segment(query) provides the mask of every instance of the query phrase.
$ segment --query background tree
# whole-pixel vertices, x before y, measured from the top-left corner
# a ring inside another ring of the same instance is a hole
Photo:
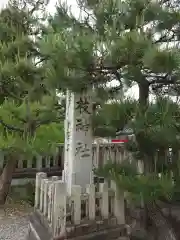
[[[39,52],[38,43],[44,29],[45,29],[41,23],[43,19],[38,18],[36,12],[46,5],[41,1],[23,1],[25,2],[11,1],[0,13],[0,26],[1,30],[0,39],[0,82],[1,88],[0,125],[1,130],[0,139],[0,148],[7,157],[7,161],[0,178],[0,204],[4,204],[8,193],[12,178],[12,175],[19,159],[23,155],[27,157],[38,154],[45,155],[50,154],[57,145],[64,138],[63,129],[64,109],[59,102],[59,99],[56,95],[56,90],[48,91],[44,83],[46,77],[44,73],[43,58]]]

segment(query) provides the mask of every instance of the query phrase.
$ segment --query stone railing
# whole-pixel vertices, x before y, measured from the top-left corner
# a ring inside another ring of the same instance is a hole
[[[113,162],[120,162],[124,159],[131,156],[130,155],[127,151],[125,151],[123,143],[104,143],[102,144],[93,144],[93,163],[96,168],[102,166],[110,160]]]
[[[58,168],[63,166],[63,154],[64,156],[63,149],[63,145],[59,145],[56,152],[53,155],[49,156],[40,156],[36,157],[36,156],[33,157],[28,159],[28,160],[22,157],[19,158],[16,168],[17,169],[21,170],[22,169],[31,169],[54,168]],[[5,166],[6,162],[7,156],[2,153],[4,152],[0,152],[0,169],[1,169]]]
[[[56,152],[52,156],[44,157],[31,157],[33,158],[27,160],[22,158],[18,160],[17,166],[17,170],[30,169],[38,169],[40,170],[44,168],[52,169],[55,168],[63,169],[64,159],[64,146],[63,144],[59,144],[59,145]],[[109,160],[113,161],[118,162],[127,157],[128,153],[125,151],[122,143],[108,143],[104,144],[93,144],[93,163],[95,167],[101,166]],[[0,153],[0,169],[2,169],[6,162],[6,156],[3,155],[3,153]]]
[[[81,187],[76,185],[72,187],[72,192],[71,197],[67,195],[66,185],[67,184],[55,177],[48,179],[46,173],[37,173],[36,178],[35,203],[35,211],[44,225],[52,235],[53,239],[65,234],[67,238],[73,237],[74,235],[79,236],[86,234],[107,229],[118,229],[117,232],[118,237],[124,236],[125,225],[124,206],[124,193],[120,195],[116,188],[114,182],[107,183],[91,184],[87,186],[85,191],[82,191]]]

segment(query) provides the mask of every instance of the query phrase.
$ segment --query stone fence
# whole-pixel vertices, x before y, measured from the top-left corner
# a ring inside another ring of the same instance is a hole
[[[41,223],[45,226],[49,233],[53,236],[52,239],[60,239],[60,236],[66,235],[66,239],[89,234],[95,232],[103,231],[107,230],[118,237],[125,236],[125,225],[124,202],[124,194],[117,191],[116,186],[113,182],[107,182],[91,184],[86,187],[85,191],[79,186],[76,185],[72,187],[72,192],[71,196],[68,196],[66,188],[66,183],[54,176],[54,177],[48,179],[46,173],[41,172],[36,175],[35,204],[35,211],[38,215],[39,219],[41,219]]]
[[[26,178],[30,177],[31,178],[35,178],[36,173],[40,171],[47,172],[48,174],[52,172],[56,176],[58,172],[60,173],[62,169],[63,171],[64,159],[64,145],[61,143],[58,147],[56,152],[51,156],[41,157],[42,156],[36,157],[31,157],[33,158],[27,160],[22,158],[20,158],[17,164],[16,170],[14,174],[13,178]],[[125,158],[127,156],[127,152],[124,149],[124,147],[122,143],[107,143],[105,144],[93,144],[93,164],[96,168],[105,164],[108,160],[112,160],[113,161],[118,162]],[[0,170],[5,166],[6,162],[6,155],[5,157],[1,151],[0,156]]]

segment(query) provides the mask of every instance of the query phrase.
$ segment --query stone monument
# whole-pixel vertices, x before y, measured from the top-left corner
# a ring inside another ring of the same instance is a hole
[[[90,184],[92,179],[92,170],[93,166],[92,159],[92,142],[93,142],[91,121],[92,111],[92,97],[90,93],[84,92],[80,94],[73,93],[68,90],[66,97],[66,108],[65,131],[65,152],[64,154],[65,158],[64,165],[64,180],[67,184],[67,189],[69,194],[71,194],[71,189],[72,185],[80,185],[83,189],[88,184]]]

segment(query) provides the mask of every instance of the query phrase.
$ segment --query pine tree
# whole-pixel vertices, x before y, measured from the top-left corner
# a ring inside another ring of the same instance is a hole
[[[119,82],[119,86],[111,89],[114,92],[122,91],[122,86],[129,87],[136,83],[139,88],[139,105],[137,108],[133,127],[135,131],[137,151],[143,159],[145,164],[145,175],[146,179],[149,174],[154,175],[153,161],[156,150],[164,154],[168,147],[173,147],[177,153],[178,121],[172,112],[164,114],[161,110],[161,104],[149,105],[148,99],[151,91],[160,94],[173,94],[178,93],[179,85],[179,30],[180,8],[179,1],[173,1],[168,0],[164,1],[135,0],[121,1],[91,1],[86,0],[80,1],[79,5],[85,17],[77,19],[71,14],[69,9],[61,4],[57,9],[56,14],[49,19],[49,27],[48,32],[41,43],[40,49],[43,54],[48,59],[46,63],[48,80],[48,86],[54,88],[64,89],[68,88],[75,92],[79,92],[85,89],[93,87],[97,90],[102,88],[107,83],[115,79]],[[174,232],[168,226],[164,217],[162,216],[153,200],[146,206],[150,217],[156,227],[161,227],[156,220],[158,220],[162,223],[164,234],[164,239],[177,239]],[[177,167],[178,159],[172,163]],[[148,185],[147,189],[151,192],[152,187]],[[160,183],[157,178],[155,187]],[[176,119],[171,122],[170,117]],[[170,106],[167,103],[162,106]]]
[[[45,4],[41,1],[11,1],[6,8],[2,9],[0,13],[0,47],[1,51],[0,56],[0,73],[1,95],[0,118],[0,148],[7,157],[7,161],[0,178],[0,204],[4,204],[8,193],[12,178],[13,173],[21,156],[28,158],[34,155],[47,155],[52,154],[59,142],[63,141],[63,129],[64,109],[61,105],[57,96],[55,90],[49,91],[44,84],[46,77],[44,73],[43,57],[39,51],[38,42],[42,35],[45,28],[42,24],[42,19],[38,18],[36,12],[40,10]]]
[[[132,162],[125,159],[121,164],[115,164],[109,163],[101,169],[97,170],[97,174],[111,180],[115,181],[120,189],[130,193],[132,200],[139,204],[143,201],[148,211],[147,231],[149,231],[149,218],[155,226],[163,229],[158,232],[163,239],[170,239],[170,236],[176,236],[173,229],[168,227],[171,223],[167,225],[168,220],[163,216],[160,209],[159,202],[172,203],[173,205],[175,193],[179,193],[179,188],[178,184],[179,178],[179,168],[176,164],[179,160],[178,158],[173,159],[173,155],[170,155],[170,149],[175,148],[179,150],[179,105],[168,98],[158,98],[155,103],[150,103],[144,114],[139,115],[139,107],[138,104],[136,110],[138,114],[128,125],[133,129],[136,140],[129,141],[126,146],[126,148],[133,156],[134,161]],[[137,168],[137,163],[141,160],[145,167],[144,172],[139,172]]]
[[[140,97],[143,103],[147,98],[149,90],[159,89],[174,83],[178,84],[178,59],[179,53],[175,44],[168,44],[172,41],[178,40],[179,8],[168,1],[151,2],[138,0],[134,1],[104,1],[101,3],[98,1],[81,1],[80,7],[85,15],[84,19],[77,20],[70,14],[67,8],[62,5],[57,8],[57,13],[50,20],[49,33],[42,43],[41,48],[42,52],[48,57],[52,59],[47,65],[53,67],[49,71],[50,81],[58,87],[58,83],[62,86],[71,88],[74,90],[79,91],[87,86],[91,86],[102,87],[103,84],[115,78],[120,84],[121,87],[123,82],[130,87],[134,83],[138,84],[140,91]],[[61,63],[61,67],[55,65]],[[77,87],[77,80],[80,85]],[[163,44],[163,48],[158,47]],[[119,91],[119,88],[114,89]]]
[[[110,103],[106,102],[102,104],[95,110],[93,115],[92,122],[94,132],[94,136],[99,137],[110,137],[114,138],[115,137],[117,132],[123,130],[126,125],[130,122],[135,115],[136,103],[137,105],[136,101],[130,99],[126,99],[122,101],[111,100],[111,102]]]

